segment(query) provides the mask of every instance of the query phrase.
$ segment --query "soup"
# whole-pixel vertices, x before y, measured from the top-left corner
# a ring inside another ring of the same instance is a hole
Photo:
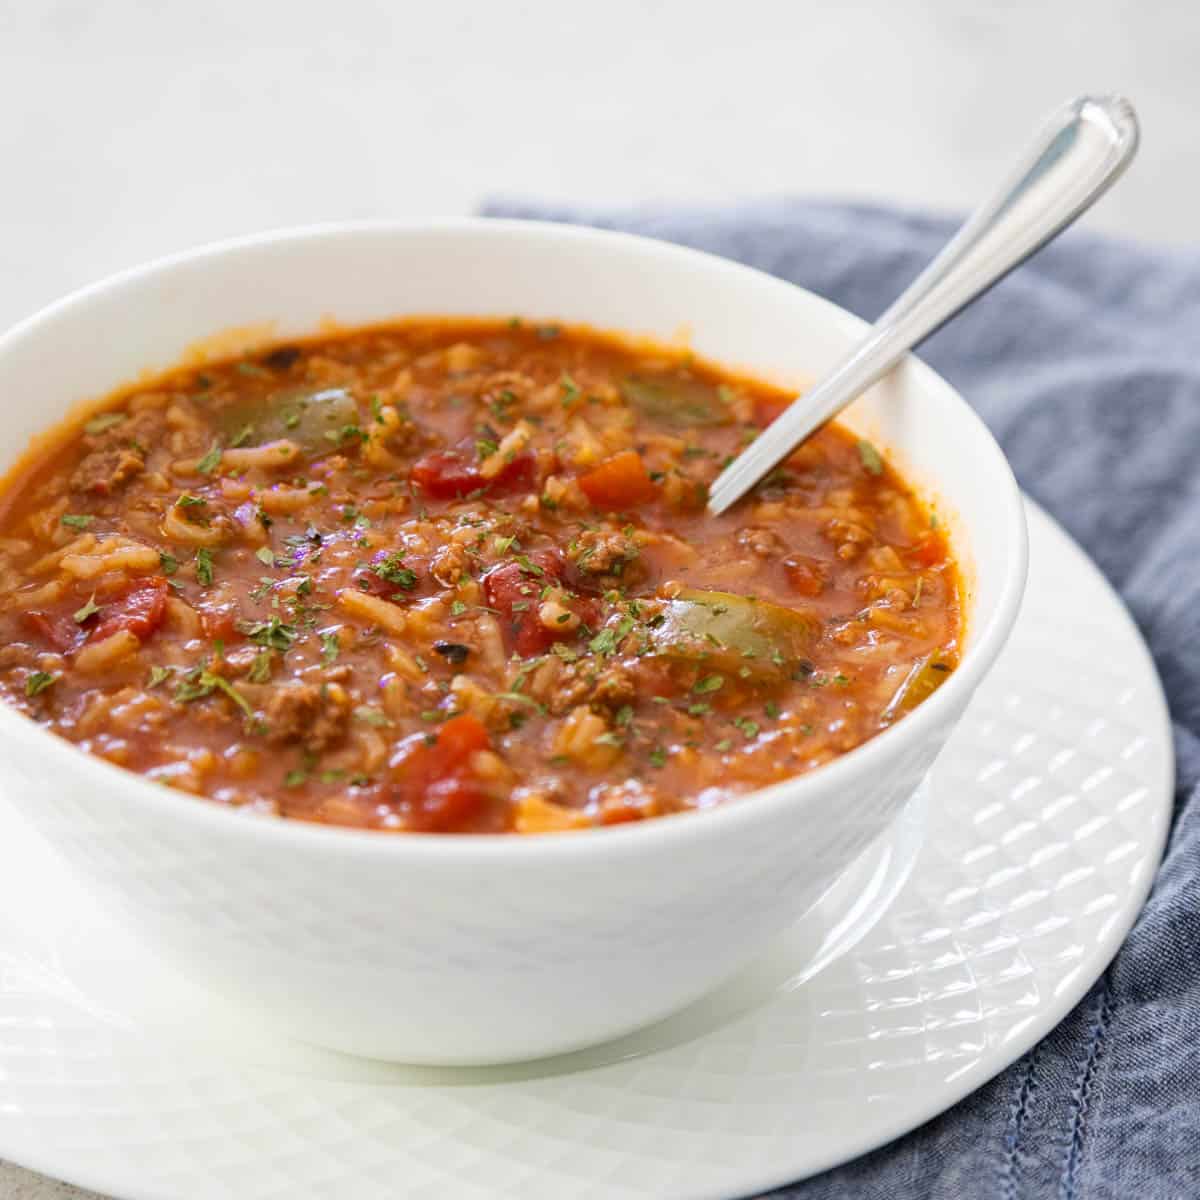
[[[79,748],[179,790],[293,819],[393,831],[529,833],[605,826],[709,806],[827,764],[899,720],[954,671],[961,635],[958,574],[936,519],[873,446],[835,424],[820,431],[724,516],[706,514],[707,485],[790,400],[790,394],[694,360],[684,351],[515,319],[507,322],[420,320],[338,333],[172,374],[118,394],[29,454],[0,489],[0,696]]]

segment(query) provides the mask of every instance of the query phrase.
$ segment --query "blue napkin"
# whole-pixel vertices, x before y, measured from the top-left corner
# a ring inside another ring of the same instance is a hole
[[[1174,824],[1165,859],[1147,906],[1111,967],[1067,1019],[1030,1053],[955,1108],[881,1151],[771,1195],[806,1200],[892,1200],[993,1197],[997,1200],[1174,1200],[1200,1196],[1200,472],[1200,252],[1152,248],[1073,232],[1046,249],[926,344],[920,355],[968,396],[1001,442],[1021,482],[1086,548],[1125,598],[1148,641],[1169,692],[1179,772]],[[957,221],[860,205],[778,200],[718,210],[593,211],[503,202],[489,206],[493,215],[537,217],[632,231],[716,252],[802,285],[873,320],[947,241]]]

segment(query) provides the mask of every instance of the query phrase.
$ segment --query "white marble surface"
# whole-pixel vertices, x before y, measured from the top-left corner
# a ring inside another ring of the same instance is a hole
[[[539,2],[238,0],[158,0],[0,0],[0,328],[77,285],[161,253],[261,228],[340,218],[466,213],[491,192],[610,203],[801,192],[873,197],[962,208],[991,186],[1043,110],[1079,91],[1121,90],[1135,99],[1144,123],[1143,152],[1131,174],[1088,221],[1096,229],[1181,242],[1194,239],[1200,189],[1200,77],[1195,68],[1200,6],[1109,0],[975,4],[958,0],[851,0],[835,5],[804,0]],[[2,1200],[79,1200],[85,1193],[0,1163]]]

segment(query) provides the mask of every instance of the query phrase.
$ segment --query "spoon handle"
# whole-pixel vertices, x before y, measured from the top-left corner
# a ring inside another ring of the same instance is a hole
[[[709,511],[715,515],[726,510],[805,439],[891,369],[901,357],[1079,217],[1119,178],[1134,156],[1140,135],[1133,106],[1121,96],[1086,97],[1074,100],[1054,112],[995,196],[976,210],[943,250],[874,324],[863,342],[812,390],[791,404],[714,482],[710,490]]]

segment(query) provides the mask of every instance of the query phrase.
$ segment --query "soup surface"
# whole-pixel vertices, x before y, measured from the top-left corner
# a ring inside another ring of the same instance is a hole
[[[705,806],[819,766],[872,737],[929,695],[955,666],[960,635],[958,578],[936,521],[871,446],[834,425],[820,432],[726,516],[705,513],[707,485],[791,397],[693,361],[684,352],[518,321],[417,321],[344,333],[172,374],[120,394],[25,458],[0,493],[0,695],[78,747],[178,789],[292,818],[388,830],[533,832],[607,825]]]

